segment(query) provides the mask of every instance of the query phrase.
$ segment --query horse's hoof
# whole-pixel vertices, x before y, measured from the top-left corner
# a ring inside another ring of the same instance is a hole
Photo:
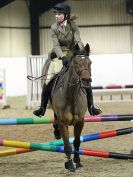
[[[76,163],[80,163],[80,159],[78,154],[77,156],[75,155],[74,155],[73,162]]]
[[[75,172],[75,170],[72,160],[67,160],[69,161],[65,162],[65,168],[72,172]]]
[[[76,163],[76,169],[78,169],[84,166],[80,163]]]

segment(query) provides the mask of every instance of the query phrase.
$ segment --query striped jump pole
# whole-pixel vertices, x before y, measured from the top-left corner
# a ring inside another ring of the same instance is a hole
[[[116,89],[129,88],[133,88],[133,85],[122,85],[114,84],[110,84],[112,85],[102,86],[92,86],[92,89]]]
[[[81,148],[79,149],[79,153],[80,155],[91,156],[97,157],[108,158],[123,159],[133,159],[133,155],[131,154],[127,154],[112,152],[105,151],[99,150],[90,150],[85,148]],[[29,149],[17,148],[18,149],[12,148],[14,149],[1,150],[0,153],[0,157],[11,156],[9,155],[14,155],[22,153],[32,152],[34,150]],[[64,147],[62,146],[54,146],[53,145],[52,150],[50,151],[64,153]],[[74,149],[72,149],[72,153],[74,154]],[[53,148],[53,147],[54,147],[54,151]]]
[[[32,124],[49,124],[54,122],[54,118],[46,117],[44,118],[24,118],[8,119],[0,119],[0,125],[24,125],[29,124],[27,125]],[[97,122],[112,121],[129,121],[133,120],[133,116],[132,114],[130,115],[105,115],[89,116],[85,116],[84,118],[84,122]]]
[[[133,114],[128,114],[130,115],[104,115],[90,116],[84,116],[84,122],[101,122],[116,121],[132,121],[133,119]]]
[[[124,134],[129,134],[133,133],[133,127],[128,127],[130,128],[125,128],[121,129],[113,130],[97,133],[84,135],[82,136],[80,136],[80,142],[84,142],[96,140],[101,139],[117,136],[126,135]],[[24,143],[19,142],[17,143],[17,141],[7,140],[0,139],[0,145],[2,146],[17,147],[22,148],[26,148],[22,145],[26,143]],[[45,143],[40,143],[43,145],[47,145],[60,146],[64,145],[64,143],[62,139],[60,140],[56,140],[51,142]],[[69,141],[72,145],[73,144],[74,138],[74,137],[70,138],[69,137]],[[31,143],[28,145],[30,150],[31,148],[32,150],[32,143]],[[27,141],[26,144],[27,146]],[[20,147],[19,144],[19,143],[20,143]],[[36,142],[35,144],[37,144]]]
[[[14,149],[16,148],[11,148],[13,149],[8,149],[0,150],[0,157],[3,157],[13,155],[24,153],[30,152],[34,151],[30,149],[18,148]]]
[[[54,122],[54,118],[46,117],[44,118],[23,118],[9,119],[0,119],[0,125],[17,125],[32,124],[49,124]]]
[[[54,150],[56,149],[55,147],[61,146],[65,145],[64,144],[63,140],[57,140],[52,142],[44,143],[35,143],[23,142],[10,140],[6,140],[0,139],[0,145],[3,146],[11,147],[22,148],[35,150],[39,150],[52,151],[51,147],[52,149],[52,146]],[[81,136],[80,139],[81,142],[85,142],[94,140],[99,139],[111,137],[116,136],[122,135],[129,134],[133,132],[133,127],[128,128],[115,130],[104,132],[93,134]],[[2,154],[1,152],[1,156],[6,156],[6,153],[8,156],[9,152],[5,150],[3,155]],[[73,144],[74,138],[70,138],[69,140],[71,144]],[[17,150],[13,150],[13,154],[21,153],[20,151],[18,152]],[[22,152],[23,154],[23,149]]]
[[[97,150],[93,150],[83,149],[82,155],[92,156],[99,157],[108,158],[123,159],[133,159],[133,155],[131,153],[129,154],[120,153],[112,152]],[[81,154],[80,151],[79,153]]]

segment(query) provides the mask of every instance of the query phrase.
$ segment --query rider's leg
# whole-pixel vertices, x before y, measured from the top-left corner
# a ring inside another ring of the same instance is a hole
[[[99,109],[94,107],[93,98],[92,88],[90,84],[90,86],[91,87],[85,88],[87,96],[88,110],[91,116],[92,115],[97,115],[103,112]]]
[[[34,111],[33,114],[39,117],[43,116],[45,114],[46,110],[46,109],[48,102],[51,92],[55,79],[56,75],[46,86],[44,83],[41,96],[41,105],[39,109]]]

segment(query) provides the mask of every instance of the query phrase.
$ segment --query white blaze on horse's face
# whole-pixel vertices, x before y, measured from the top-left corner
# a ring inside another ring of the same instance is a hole
[[[74,62],[75,69],[80,78],[84,80],[87,80],[91,78],[91,63],[92,63],[88,56],[84,55],[78,55],[74,58],[73,62]]]

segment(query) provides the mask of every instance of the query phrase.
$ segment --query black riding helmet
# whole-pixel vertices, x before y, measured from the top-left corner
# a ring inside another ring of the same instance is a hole
[[[63,13],[69,15],[70,15],[71,11],[71,10],[70,6],[65,3],[59,3],[54,6],[54,10],[55,14],[57,12]]]

